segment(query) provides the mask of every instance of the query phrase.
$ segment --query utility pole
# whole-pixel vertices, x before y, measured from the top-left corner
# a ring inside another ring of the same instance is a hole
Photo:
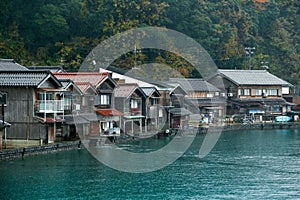
[[[254,54],[255,47],[245,47],[246,52],[245,52],[248,57],[249,57],[248,64],[248,69],[251,70],[252,70],[251,56]]]
[[[2,117],[3,129],[5,126],[4,127],[5,124],[4,119],[5,121],[4,116],[4,106],[6,103],[6,93],[5,93],[1,91],[0,92],[0,102],[2,106],[2,110],[1,108],[2,112]]]
[[[140,53],[142,51],[138,50],[137,49],[136,44],[134,47],[134,67],[131,69],[139,69],[137,66],[137,53]]]

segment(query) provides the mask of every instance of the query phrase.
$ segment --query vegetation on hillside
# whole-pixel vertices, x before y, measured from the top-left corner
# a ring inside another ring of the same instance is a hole
[[[0,17],[1,21],[0,28],[0,58],[12,58],[24,65],[62,65],[66,70],[76,71],[89,52],[102,41],[111,36],[126,30],[138,27],[153,26],[167,27],[185,34],[199,42],[209,53],[219,68],[238,69],[249,69],[249,57],[246,53],[245,47],[255,47],[251,59],[253,69],[262,69],[266,64],[270,72],[297,85],[300,85],[300,48],[299,44],[300,38],[300,1],[296,0],[192,0],[185,1],[179,0],[69,0],[31,0],[27,1],[19,0],[1,0],[0,5]],[[172,53],[152,50],[146,53],[142,51],[137,58],[140,63],[147,62],[158,62],[170,65],[178,70],[185,76],[194,76],[193,72],[184,59],[180,58]],[[116,60],[114,64],[121,67],[129,67],[133,65],[135,55],[131,54],[123,55],[122,59]]]

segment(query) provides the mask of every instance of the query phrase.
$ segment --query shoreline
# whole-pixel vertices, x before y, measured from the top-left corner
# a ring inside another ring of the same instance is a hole
[[[19,148],[4,149],[0,150],[0,162],[3,161],[8,161],[18,159],[23,159],[26,157],[40,155],[54,153],[71,150],[84,148],[80,140],[77,141],[64,142],[58,143],[48,144],[40,146],[21,147]]]
[[[18,159],[23,159],[30,156],[40,155],[47,154],[55,153],[59,152],[85,148],[80,139],[75,141],[68,141],[57,143],[50,144],[46,144],[41,146],[34,146],[5,149],[0,150],[0,161],[8,161]],[[230,131],[243,130],[253,130],[276,129],[295,129],[300,128],[300,122],[289,122],[285,123],[270,123],[248,124],[229,124],[222,126],[213,126],[201,127],[192,130],[193,134],[206,134],[210,132],[219,131],[226,132]],[[116,143],[120,143],[125,142],[130,140],[126,139],[122,138],[118,138]],[[148,138],[136,137],[132,140],[142,140]],[[158,139],[162,138],[157,135],[160,133],[156,133],[154,138]],[[163,137],[169,137],[167,135]]]

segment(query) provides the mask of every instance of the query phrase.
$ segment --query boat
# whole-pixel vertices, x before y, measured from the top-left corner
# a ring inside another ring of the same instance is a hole
[[[288,122],[292,121],[292,117],[288,116],[278,116],[276,117],[275,118],[275,122]]]

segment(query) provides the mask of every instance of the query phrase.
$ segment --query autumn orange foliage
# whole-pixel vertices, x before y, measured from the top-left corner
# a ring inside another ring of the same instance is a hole
[[[253,0],[253,3],[254,1],[258,9],[259,10],[265,10],[265,7],[261,4],[269,2],[269,0]]]
[[[270,0],[253,0],[254,2],[265,3],[269,1]]]

